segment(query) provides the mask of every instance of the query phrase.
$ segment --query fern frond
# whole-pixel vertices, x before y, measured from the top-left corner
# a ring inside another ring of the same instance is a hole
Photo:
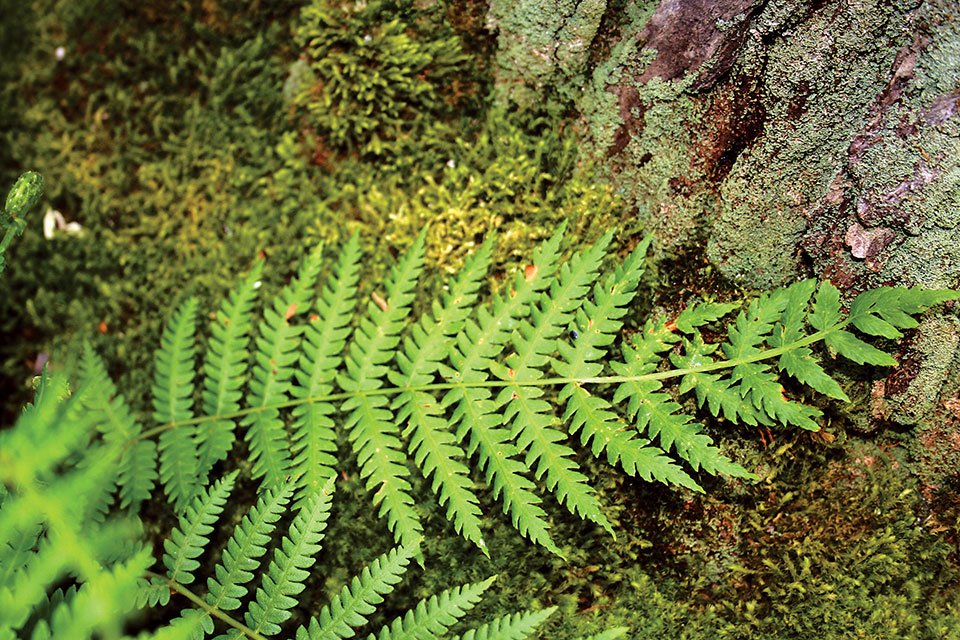
[[[202,399],[204,416],[221,416],[237,412],[241,408],[242,388],[246,380],[248,351],[252,326],[252,312],[264,262],[258,260],[240,285],[235,288],[223,302],[215,320],[210,325],[210,336],[205,355]],[[198,455],[198,477],[202,480],[206,479],[213,465],[226,457],[234,442],[235,421],[231,419],[218,419],[199,426],[196,432]]]
[[[85,390],[82,396],[89,415],[106,442],[123,448],[120,457],[117,479],[120,489],[120,507],[136,510],[140,502],[150,497],[158,475],[156,469],[156,444],[148,440],[137,440],[143,428],[133,417],[122,395],[118,393],[101,360],[89,343],[84,342],[81,363],[81,386]]]
[[[782,353],[777,363],[778,368],[802,383],[827,396],[846,402],[851,402],[838,383],[826,373],[814,359],[812,350],[804,345]],[[805,329],[805,321],[810,300],[816,287],[816,280],[810,279],[790,286],[787,290],[788,302],[781,321],[777,325],[768,342],[774,348],[783,347],[800,341],[807,336]]]
[[[306,399],[328,395],[332,392],[334,379],[343,359],[342,355],[349,332],[350,319],[355,305],[360,260],[359,237],[355,233],[344,249],[316,304],[316,309],[305,329],[299,368],[295,373],[297,383],[290,389],[293,398]],[[293,450],[295,457],[292,471],[299,487],[296,500],[300,503],[320,487],[325,479],[334,474],[336,438],[332,416],[337,412],[333,403],[326,401],[312,401],[295,407],[294,441]]]
[[[247,594],[246,584],[254,578],[253,572],[258,568],[276,522],[282,515],[293,491],[292,485],[288,483],[278,488],[266,490],[255,505],[236,527],[223,552],[221,560],[214,568],[214,575],[207,580],[208,593],[205,599],[212,609],[234,610],[240,607],[242,598]],[[201,623],[206,633],[213,633],[213,622],[208,611],[204,611],[201,617]]]
[[[239,472],[235,471],[216,482],[209,490],[202,488],[180,518],[178,526],[171,532],[170,538],[164,540],[164,550],[163,563],[167,570],[167,575],[173,580],[185,585],[194,582],[193,571],[199,567],[199,562],[195,560],[203,551],[205,546],[209,541],[208,535],[213,531],[212,525],[222,511]]]
[[[193,389],[195,347],[194,342],[196,315],[198,304],[196,298],[190,298],[176,310],[165,328],[161,338],[161,347],[156,353],[153,392],[154,419],[161,424],[188,421],[194,416],[191,409]],[[168,496],[177,512],[181,512],[195,495],[199,488],[197,446],[194,428],[177,428],[164,431],[159,438],[160,462],[160,477]]]
[[[409,544],[421,536],[422,526],[413,507],[413,498],[409,495],[410,485],[406,478],[409,472],[403,463],[402,447],[387,397],[362,393],[381,388],[388,369],[385,365],[391,359],[414,297],[413,291],[422,268],[425,239],[425,230],[418,237],[411,248],[394,268],[386,288],[386,297],[369,302],[367,315],[354,332],[346,362],[346,374],[337,377],[338,384],[346,392],[354,394],[341,404],[341,411],[346,414],[345,428],[350,429],[349,439],[361,466],[360,474],[366,481],[367,490],[376,489],[374,504],[381,504],[380,515],[386,516],[390,530],[401,545]]]
[[[584,380],[597,377],[603,370],[603,365],[598,361],[606,355],[608,345],[612,344],[623,324],[620,320],[627,312],[627,306],[634,298],[643,269],[646,251],[651,240],[648,236],[603,283],[594,285],[592,300],[586,301],[568,327],[569,341],[558,337],[557,346],[561,359],[552,359],[552,367],[563,378]],[[682,468],[647,440],[637,438],[635,431],[627,429],[605,398],[591,394],[582,383],[568,383],[561,390],[557,400],[567,402],[563,420],[569,422],[569,431],[574,434],[580,431],[582,445],[591,447],[592,454],[599,458],[605,453],[609,464],[619,464],[629,474],[695,489],[697,485]]]
[[[339,640],[353,637],[355,633],[354,629],[366,624],[368,616],[376,610],[375,606],[383,601],[382,596],[392,591],[394,587],[400,580],[410,561],[419,550],[415,547],[398,547],[374,560],[370,566],[364,568],[359,576],[354,576],[349,586],[344,585],[340,593],[332,599],[329,605],[324,606],[317,618],[311,618],[308,627],[302,626],[298,629],[296,636],[297,640]]]
[[[668,394],[657,392],[664,386],[659,380],[641,377],[654,371],[659,361],[659,354],[669,349],[671,344],[678,340],[663,320],[657,323],[648,320],[642,332],[634,334],[632,344],[624,344],[622,350],[624,361],[611,363],[612,368],[621,376],[637,378],[620,384],[615,394],[614,404],[628,399],[627,415],[636,420],[637,429],[645,430],[650,438],[659,438],[660,447],[667,452],[674,446],[680,457],[688,461],[695,470],[702,468],[709,473],[722,473],[738,477],[754,477],[750,473],[723,455],[708,436],[699,432],[704,426],[693,421],[692,416],[682,413],[680,405],[672,401]],[[702,492],[698,484],[695,489]]]
[[[320,542],[329,516],[334,485],[332,477],[320,491],[315,492],[297,514],[268,568],[257,591],[255,600],[251,602],[245,617],[246,624],[255,632],[264,635],[276,635],[280,630],[280,625],[291,616],[290,609],[298,603],[293,597],[304,589],[304,582],[309,575],[308,569],[315,563],[315,555],[321,548]]]
[[[480,529],[480,511],[477,498],[471,489],[468,469],[462,461],[465,454],[447,428],[443,408],[431,392],[408,390],[398,395],[391,408],[397,410],[396,421],[408,421],[404,434],[410,437],[410,452],[425,478],[433,477],[432,489],[439,497],[439,505],[448,504],[447,518],[453,522],[456,530],[487,553]],[[432,315],[428,312],[414,328],[397,357],[399,371],[389,371],[390,381],[400,389],[426,385],[434,380],[434,373],[447,356],[452,337],[460,331],[476,298],[492,254],[493,243],[488,239],[467,263],[441,303],[434,302]]]
[[[527,452],[525,461],[528,467],[536,466],[536,478],[546,477],[546,488],[556,491],[558,498],[569,510],[598,524],[611,533],[613,529],[602,513],[595,495],[573,459],[575,451],[561,442],[566,436],[553,426],[556,422],[550,404],[541,398],[545,394],[540,386],[508,386],[501,390],[495,401],[496,406],[504,406],[504,421],[512,421],[511,437],[517,441],[519,450]],[[528,382],[544,377],[543,369],[549,362],[549,357],[556,349],[556,340],[578,310],[596,277],[613,233],[609,232],[583,254],[578,254],[562,265],[550,289],[531,310],[531,321],[522,320],[511,338],[516,352],[506,358],[506,367],[493,367],[494,375],[507,382]]]
[[[258,410],[247,415],[243,422],[247,428],[246,439],[249,444],[253,464],[252,475],[256,478],[263,478],[264,486],[276,486],[283,482],[289,473],[292,463],[286,430],[278,409],[273,406],[289,399],[294,371],[293,364],[299,359],[298,348],[303,327],[289,323],[295,315],[306,313],[312,302],[315,282],[321,266],[322,244],[305,258],[294,280],[281,291],[269,308],[264,310],[264,317],[260,324],[255,355],[256,361],[249,389],[250,407]]]
[[[491,367],[496,367],[496,358],[521,317],[529,313],[529,305],[534,302],[538,294],[549,286],[559,258],[559,248],[566,226],[564,221],[553,236],[534,252],[533,263],[515,276],[512,290],[504,298],[496,294],[491,304],[479,307],[476,322],[469,319],[448,352],[452,367],[440,366],[441,375],[454,384],[441,401],[444,407],[456,405],[450,424],[458,426],[457,440],[469,437],[467,450],[470,455],[478,454],[481,468],[493,490],[494,497],[502,496],[505,513],[509,514],[514,526],[524,535],[558,555],[562,555],[548,534],[548,527],[540,499],[533,491],[534,484],[523,475],[527,467],[515,458],[521,453],[511,441],[510,434],[500,427],[502,421],[489,389],[481,386],[469,386],[487,381]]]
[[[497,577],[493,576],[482,582],[465,585],[446,590],[418,603],[416,607],[382,628],[378,635],[371,634],[367,639],[388,640],[420,640],[439,636],[443,634],[480,600],[481,596]]]
[[[452,640],[523,640],[531,635],[558,607],[553,606],[542,610],[522,612],[506,615],[498,618],[475,629],[470,629],[461,636],[457,636]]]
[[[40,637],[62,638],[87,638],[91,637],[120,638],[124,617],[132,611],[135,605],[136,583],[153,560],[148,550],[144,549],[108,570],[101,571],[80,587],[75,596],[57,606],[52,615],[49,626],[44,622],[40,631]]]

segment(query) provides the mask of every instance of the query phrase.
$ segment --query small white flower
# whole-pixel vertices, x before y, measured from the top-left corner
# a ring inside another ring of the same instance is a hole
[[[65,48],[62,46],[60,46],[55,49],[55,57],[57,61],[62,61],[65,56]]]
[[[44,236],[47,240],[52,239],[59,230],[70,236],[83,237],[85,234],[85,230],[79,223],[75,222],[67,223],[62,214],[58,211],[48,208],[43,218]]]

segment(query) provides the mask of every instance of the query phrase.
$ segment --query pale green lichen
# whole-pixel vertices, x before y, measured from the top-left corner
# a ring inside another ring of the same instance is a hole
[[[501,106],[511,102],[530,107],[542,94],[545,86],[550,85],[563,89],[569,86],[572,79],[578,77],[584,70],[590,46],[596,34],[607,5],[606,0],[492,0],[487,19],[489,29],[498,32],[498,46],[496,56],[497,90],[496,99]]]

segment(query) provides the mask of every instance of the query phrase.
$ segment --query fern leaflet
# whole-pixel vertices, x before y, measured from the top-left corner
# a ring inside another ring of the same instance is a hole
[[[303,348],[298,369],[295,373],[297,384],[291,388],[291,396],[300,399],[308,399],[331,394],[336,373],[342,362],[342,354],[349,332],[350,317],[354,307],[359,273],[359,237],[355,234],[345,247],[335,270],[328,280],[316,305],[316,314],[312,314],[304,332]],[[292,450],[296,456],[293,462],[293,473],[298,483],[298,503],[322,487],[323,480],[334,474],[336,438],[332,416],[336,411],[335,405],[327,401],[317,401],[298,405],[292,414],[296,417]]]
[[[475,629],[471,629],[461,636],[457,636],[452,640],[519,640],[527,637],[555,611],[557,607],[551,607],[542,610],[510,614],[498,618]]]
[[[310,619],[309,628],[301,626],[297,633],[297,640],[336,640],[350,638],[356,634],[353,628],[361,626],[367,622],[367,616],[375,611],[375,606],[383,601],[382,595],[389,593],[400,580],[410,561],[418,551],[416,547],[399,547],[377,558],[369,567],[365,567],[360,575],[353,578],[349,586],[345,585],[339,594],[333,598],[329,605],[323,607],[317,618]]]
[[[375,638],[379,640],[419,640],[423,638],[435,637],[444,634],[450,626],[456,622],[479,601],[481,596],[497,577],[493,576],[482,582],[465,585],[446,590],[425,600],[420,601],[414,609],[397,618],[388,626],[384,626],[378,635],[370,634],[368,640]]]
[[[156,353],[153,392],[154,418],[159,423],[187,422],[194,416],[191,410],[193,387],[195,346],[194,341],[196,314],[198,304],[196,298],[190,298],[175,311],[161,336],[161,347]],[[197,446],[194,429],[176,429],[163,432],[159,438],[160,461],[160,477],[166,492],[178,512],[182,511],[199,489]]]
[[[215,320],[210,325],[210,338],[207,344],[202,397],[204,416],[221,416],[234,413],[241,408],[242,389],[247,369],[248,347],[252,325],[252,310],[260,280],[263,264],[263,260],[258,260],[241,284],[235,288],[223,302]],[[199,425],[196,434],[198,454],[198,477],[205,480],[213,465],[226,457],[234,442],[235,421],[229,418],[212,421],[205,425]]]
[[[208,592],[206,600],[212,609],[234,610],[240,607],[242,598],[248,593],[244,585],[253,579],[255,571],[259,565],[259,559],[266,551],[266,547],[275,524],[282,514],[291,496],[292,486],[287,484],[279,488],[266,490],[255,506],[238,524],[223,553],[221,561],[215,566],[214,577],[207,579]],[[200,619],[205,633],[213,633],[213,624],[209,612],[205,612]]]
[[[305,313],[311,306],[314,284],[321,266],[320,259],[322,248],[320,244],[305,258],[297,275],[265,311],[259,330],[260,336],[257,340],[256,363],[250,385],[251,406],[260,410],[246,416],[243,423],[247,428],[246,439],[249,443],[253,465],[253,476],[262,478],[265,486],[276,486],[284,481],[292,465],[285,426],[279,410],[274,406],[287,400],[292,387],[293,365],[298,359],[299,337],[304,327],[289,323],[295,315]]]
[[[165,553],[162,561],[171,579],[183,584],[191,584],[194,580],[193,571],[200,566],[196,559],[202,552],[209,540],[208,536],[213,530],[212,525],[222,511],[236,478],[238,472],[235,471],[216,482],[209,490],[202,489],[182,515],[178,527],[171,532],[170,538],[164,541]]]
[[[122,448],[117,476],[120,491],[121,507],[136,510],[140,502],[150,497],[158,475],[156,468],[156,445],[153,441],[138,439],[143,428],[133,417],[122,395],[118,394],[116,388],[110,379],[101,360],[89,344],[85,342],[81,366],[81,384],[84,389],[83,402],[96,427],[103,435],[105,442]]]
[[[413,299],[413,289],[423,264],[425,232],[421,232],[414,244],[394,269],[386,289],[387,297],[368,302],[368,313],[354,332],[346,364],[346,374],[337,377],[339,386],[351,396],[341,406],[341,411],[347,414],[345,428],[350,429],[349,438],[361,466],[361,476],[367,480],[367,490],[376,488],[374,503],[381,504],[380,516],[386,516],[389,527],[400,544],[409,544],[421,536],[422,526],[413,507],[413,498],[409,495],[410,485],[406,478],[409,472],[403,464],[402,448],[387,397],[368,393],[382,387],[388,368],[384,365],[391,359]]]
[[[303,581],[309,576],[308,570],[315,562],[314,556],[319,550],[331,506],[333,483],[332,479],[319,491],[315,492],[301,508],[291,524],[288,535],[283,540],[268,568],[256,593],[256,599],[251,603],[245,617],[246,623],[254,632],[266,635],[276,635],[280,630],[280,625],[291,616],[289,609],[298,603],[293,597],[304,589]]]

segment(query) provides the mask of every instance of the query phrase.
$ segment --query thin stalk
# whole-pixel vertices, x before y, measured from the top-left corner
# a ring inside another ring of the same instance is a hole
[[[203,416],[184,421],[170,422],[142,432],[130,442],[151,437],[170,429],[214,421],[239,418],[265,410],[290,408],[309,403],[339,401],[358,396],[391,396],[409,392],[443,391],[458,388],[462,389],[483,387],[494,388],[536,386],[551,386],[571,384],[614,384],[639,381],[662,380],[693,374],[709,372],[774,358],[790,351],[822,341],[828,335],[846,326],[852,320],[848,317],[831,327],[809,335],[802,339],[787,345],[767,350],[737,360],[723,360],[697,367],[674,369],[633,376],[602,376],[586,378],[568,377],[557,377],[510,381],[489,380],[466,383],[447,382],[421,385],[385,387],[363,391],[347,392],[293,399],[278,403],[212,416]]]
[[[177,592],[183,595],[204,610],[207,614],[217,618],[245,634],[246,636],[255,640],[267,640],[265,637],[235,619],[218,608],[211,606],[183,585],[173,580],[168,577],[151,571],[147,571],[147,575],[155,580],[161,581]]]

